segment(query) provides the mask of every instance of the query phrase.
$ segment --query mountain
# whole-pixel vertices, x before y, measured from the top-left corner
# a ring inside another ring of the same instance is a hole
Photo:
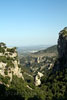
[[[32,76],[27,73],[24,69],[22,71],[20,63],[18,59],[18,54],[15,47],[14,48],[10,48],[6,47],[6,44],[4,43],[0,43],[0,100],[26,100],[23,98],[26,98],[26,95],[28,99],[32,94],[31,90],[33,89],[28,85],[30,84],[26,82],[29,80],[30,81],[32,80],[33,82],[33,80]]]
[[[37,88],[39,92],[38,93],[40,92],[40,94],[39,94],[35,96],[30,98],[30,100],[67,100],[67,28],[65,28],[61,31],[60,31],[59,35],[58,44],[57,46],[53,46],[53,49],[52,48],[52,47],[51,47],[46,50],[37,52],[38,53],[34,53],[30,55],[31,57],[32,58],[28,57],[28,59],[26,59],[26,64],[28,64],[28,66],[26,67],[28,67],[32,66],[30,67],[34,70],[33,71],[35,74],[35,83],[38,87]],[[41,70],[42,66],[41,64],[43,64],[43,66],[47,65],[46,68],[50,69],[48,71],[46,70],[43,68],[42,72]],[[52,53],[54,53],[55,58],[54,59]],[[46,64],[50,64],[52,66],[50,67]],[[46,61],[45,58],[45,57],[48,57]],[[40,75],[43,75],[41,78]],[[49,55],[51,52],[51,56]],[[52,60],[53,57],[54,61]],[[34,60],[32,60],[33,57]],[[30,60],[32,61],[30,62],[29,62]],[[45,63],[43,61],[44,59]],[[51,59],[49,59],[50,57]],[[47,71],[47,73],[45,72]],[[36,74],[35,72],[37,72]],[[38,85],[39,83],[39,87]],[[54,51],[55,50],[57,51]],[[43,73],[44,72],[46,73]],[[40,91],[39,90],[40,88]],[[28,63],[27,62],[28,61]]]
[[[30,53],[34,53],[39,51],[40,50],[46,49],[46,48],[50,46],[47,45],[39,45],[35,46],[28,46],[18,47],[17,50],[20,58],[21,55],[21,57],[29,55]]]
[[[58,54],[57,49],[57,45],[53,45],[55,46],[52,46],[44,50],[41,50],[35,53],[31,53],[28,55],[20,58],[20,64],[24,67],[29,69],[30,71],[30,73],[31,71],[33,75],[34,74],[38,72],[39,71],[43,73],[45,73],[45,70],[48,70],[52,68],[54,64],[55,60],[56,59]]]
[[[35,54],[39,54],[50,53],[57,53],[57,45],[53,45],[55,46],[48,47],[47,49],[43,50],[41,50],[35,53]]]
[[[57,45],[58,49],[58,57],[55,62],[54,65],[53,69],[50,71],[48,75],[43,77],[41,81],[42,83],[41,87],[45,85],[46,84],[47,85],[49,90],[47,91],[51,91],[48,93],[51,93],[51,96],[47,97],[52,99],[49,100],[66,100],[67,98],[67,27],[66,27],[61,31],[59,33],[58,46]]]
[[[60,30],[58,42],[57,46],[54,46],[47,49],[48,50],[40,51],[36,54],[31,54],[25,58],[19,59],[20,62],[18,64],[18,56],[16,50],[16,48],[7,48],[5,44],[4,43],[0,43],[0,100],[67,100],[67,27],[65,27],[61,32]],[[28,73],[25,68],[26,67],[30,68],[29,67],[33,69],[31,73]],[[53,54],[54,52],[54,55],[50,56],[49,53]],[[39,55],[40,52],[42,52],[43,54]],[[55,50],[56,47],[57,49],[57,51],[53,51]],[[21,59],[22,61],[21,65],[20,66]],[[43,52],[45,51],[45,55],[43,55],[44,53]],[[47,52],[48,55],[46,55]],[[11,74],[12,78],[10,76]],[[27,67],[26,65],[27,63]]]
[[[16,48],[7,48],[5,44],[6,43],[0,43],[0,77],[3,77],[1,78],[0,79],[1,83],[2,82],[2,78],[7,79],[9,79],[11,83],[13,75],[15,75],[19,78],[20,78],[24,79],[22,73],[21,72],[21,68],[19,68],[18,54],[17,53]]]

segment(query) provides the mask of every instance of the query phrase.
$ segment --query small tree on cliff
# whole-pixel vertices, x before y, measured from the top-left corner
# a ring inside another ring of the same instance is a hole
[[[0,43],[0,47],[6,47],[6,44],[2,42]]]

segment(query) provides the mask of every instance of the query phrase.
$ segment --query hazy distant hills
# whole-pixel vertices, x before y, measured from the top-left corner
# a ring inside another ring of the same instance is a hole
[[[48,47],[47,49],[43,50],[41,50],[35,53],[35,54],[46,53],[57,53],[57,45],[53,45],[55,46]]]
[[[27,56],[23,56],[25,55],[20,53],[22,52],[23,54],[22,50],[19,54],[19,58],[21,65],[25,68],[26,67],[27,68],[34,74],[39,71],[45,73],[45,69],[49,69],[51,65],[51,69],[53,65],[57,56],[57,45],[53,45],[55,46],[48,47],[44,47],[44,49],[40,48],[36,48],[38,47],[35,48],[39,51],[36,52],[29,52],[29,54],[24,54]],[[32,51],[35,49],[33,48],[28,50],[32,50]]]
[[[18,47],[17,50],[20,56],[21,55],[28,55],[28,54],[37,52],[41,50],[44,50],[50,46],[48,45],[39,45],[37,46],[28,46]]]
[[[31,56],[35,57],[46,56],[56,56],[57,52],[57,45],[52,46],[46,45],[43,45],[39,46],[32,46],[22,47],[18,47],[17,49],[19,57],[22,58],[24,56]]]
[[[46,49],[40,50],[37,52],[31,54],[31,56],[36,57],[37,57],[50,56],[51,57],[52,56],[56,56],[58,54],[57,49],[57,45],[53,45],[55,46],[47,47]]]

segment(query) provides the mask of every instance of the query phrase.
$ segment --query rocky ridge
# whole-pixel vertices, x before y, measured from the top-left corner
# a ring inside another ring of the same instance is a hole
[[[44,75],[40,72],[39,71],[35,77],[35,86],[37,86],[41,85],[41,79],[43,76]]]
[[[58,51],[59,59],[60,67],[63,68],[61,66],[67,67],[67,27],[65,27],[62,31],[61,30],[59,34],[58,45]]]
[[[19,78],[25,79],[24,78],[21,72],[21,68],[19,68],[18,54],[17,53],[16,48],[7,48],[5,44],[4,43],[0,43],[0,76],[6,78],[8,77],[10,80],[11,82],[12,80],[13,75],[15,75]]]

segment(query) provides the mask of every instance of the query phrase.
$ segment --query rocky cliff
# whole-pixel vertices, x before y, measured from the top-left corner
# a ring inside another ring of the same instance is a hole
[[[58,49],[59,61],[60,65],[62,65],[61,68],[62,66],[67,67],[67,27],[65,27],[62,31],[61,30],[59,34],[58,45]]]
[[[22,73],[21,72],[21,68],[19,68],[18,54],[17,53],[16,48],[7,48],[5,44],[4,43],[0,43],[0,77],[1,75],[0,80],[1,82],[3,77],[4,79],[9,78],[11,82],[12,80],[13,75],[15,75],[20,78],[24,79]]]
[[[41,77],[43,77],[43,74],[40,72],[39,71],[35,77],[34,76],[35,82],[35,86],[37,86],[41,85]]]

